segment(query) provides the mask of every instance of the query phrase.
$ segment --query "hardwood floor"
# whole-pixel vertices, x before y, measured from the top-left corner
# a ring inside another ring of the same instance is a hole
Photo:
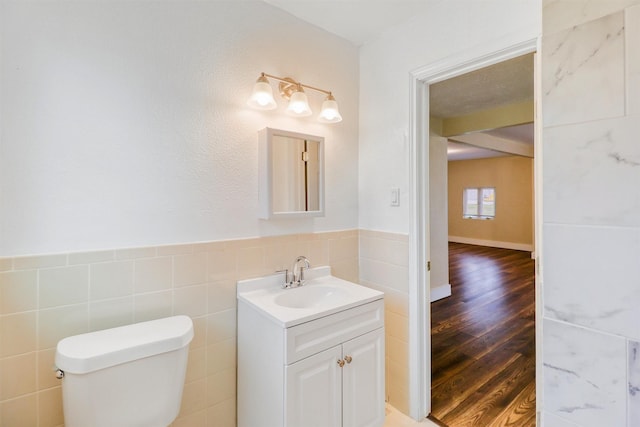
[[[452,296],[431,304],[432,340],[432,417],[450,427],[535,427],[535,307],[534,262],[528,252],[449,243],[450,277]]]

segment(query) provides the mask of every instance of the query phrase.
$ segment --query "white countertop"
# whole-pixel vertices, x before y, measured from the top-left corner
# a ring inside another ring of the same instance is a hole
[[[237,281],[237,299],[252,306],[271,320],[285,328],[293,326],[383,298],[384,294],[379,291],[338,278],[330,275],[330,267],[324,266],[305,270],[305,284],[299,287],[283,289],[284,274],[280,273],[259,278]],[[280,300],[304,300],[303,307],[292,307],[280,304]],[[314,295],[316,290],[325,293],[316,303],[311,296],[307,300],[307,295]]]

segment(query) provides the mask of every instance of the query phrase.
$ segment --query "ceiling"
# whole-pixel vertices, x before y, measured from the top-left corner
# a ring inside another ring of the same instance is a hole
[[[442,118],[458,117],[486,109],[533,100],[533,55],[529,54],[440,82],[430,86],[430,114]],[[425,14],[432,5],[443,0],[262,0],[307,22],[339,36],[358,46],[372,40],[381,33],[418,15]],[[483,132],[490,135],[533,145],[533,124],[491,130]],[[449,158],[471,158],[494,157],[506,154],[461,143],[456,143],[451,148],[452,153]]]
[[[533,77],[534,67],[533,54],[527,54],[452,78],[429,86],[430,99],[429,103],[430,115],[441,118],[449,118],[463,116],[481,111],[528,101],[533,101]],[[448,147],[448,160],[464,160],[504,156],[509,154],[502,152],[489,150],[458,142],[450,141]],[[496,137],[532,145],[534,141],[534,130],[533,123],[484,131],[482,133]]]
[[[408,20],[414,16],[426,13],[432,3],[436,3],[442,0],[262,0],[316,26],[343,38],[358,46],[371,40],[389,28]]]
[[[528,54],[477,70],[434,84],[429,87],[430,93],[430,114],[435,117],[444,118],[457,117],[492,108],[533,100],[533,54]]]

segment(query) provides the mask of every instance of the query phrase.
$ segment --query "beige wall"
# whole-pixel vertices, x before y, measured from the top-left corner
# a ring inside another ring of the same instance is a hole
[[[54,377],[53,367],[56,343],[62,338],[80,333],[178,314],[187,314],[194,320],[195,336],[190,347],[188,370],[180,416],[174,426],[200,426],[235,427],[236,338],[236,280],[273,273],[277,269],[289,268],[297,255],[306,255],[314,266],[330,265],[334,275],[352,281],[358,281],[358,230],[177,245],[20,257],[0,258],[0,427],[55,427],[63,424],[60,383]]]
[[[523,157],[511,156],[485,159],[454,161],[449,162],[449,215],[449,235],[451,241],[462,241],[466,240],[484,242],[489,245],[493,242],[499,247],[503,246],[531,250],[533,249],[533,159]],[[468,187],[496,187],[496,217],[492,220],[484,220],[462,219],[462,201],[463,189]]]
[[[360,230],[360,284],[385,292],[385,334],[386,356],[386,391],[389,403],[399,410],[405,413],[409,413],[409,371],[408,364],[409,328],[408,297],[408,235],[365,230]]]

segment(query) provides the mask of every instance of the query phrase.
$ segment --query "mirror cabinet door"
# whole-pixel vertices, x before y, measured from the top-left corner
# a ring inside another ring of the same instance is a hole
[[[323,185],[324,181],[323,146],[324,139],[322,137],[268,128],[264,128],[259,134],[260,154],[260,218],[320,216],[324,215],[324,200]]]

